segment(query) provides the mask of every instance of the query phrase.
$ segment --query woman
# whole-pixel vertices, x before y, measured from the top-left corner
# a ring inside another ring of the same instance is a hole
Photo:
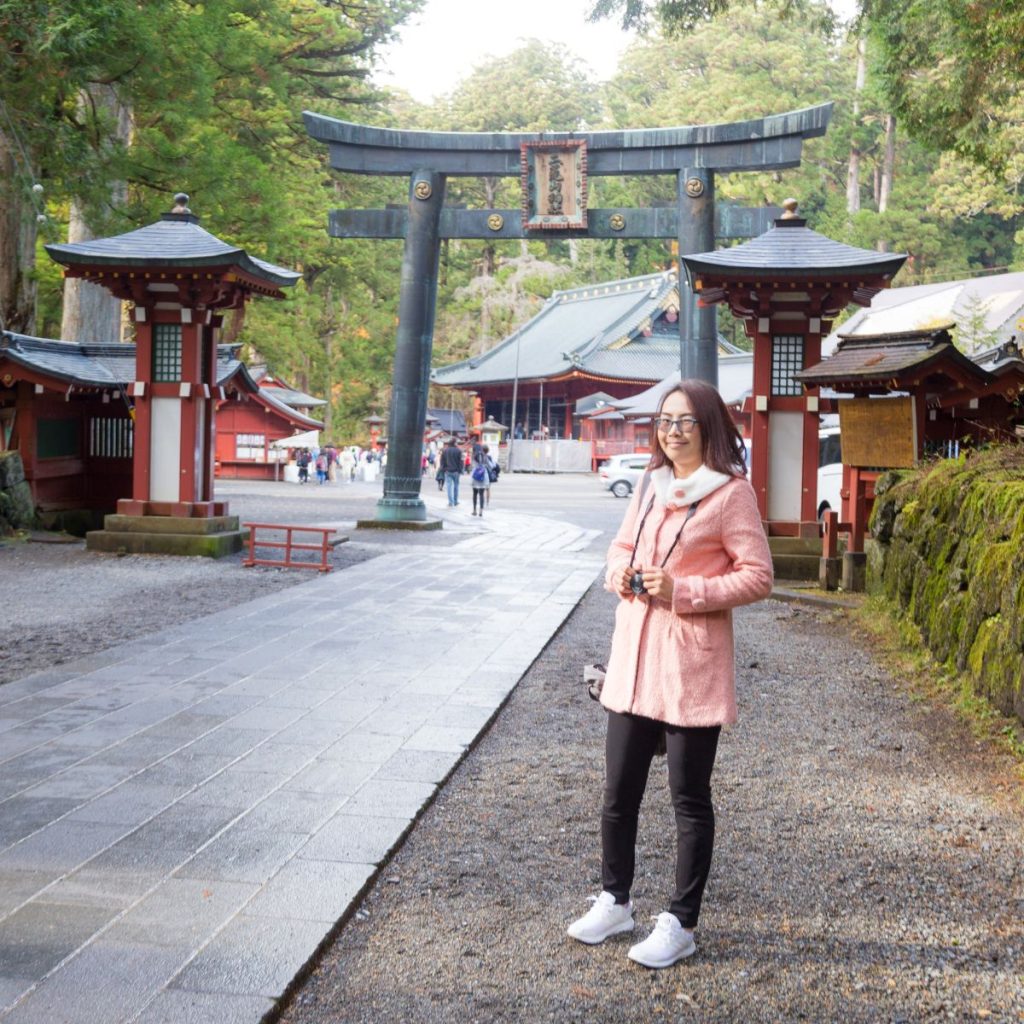
[[[489,485],[489,473],[483,448],[475,460],[471,474],[471,481],[473,500],[473,516],[483,516],[486,496]]]
[[[695,952],[694,932],[711,863],[715,827],[710,782],[721,726],[736,721],[732,608],[767,597],[773,582],[771,558],[753,490],[744,475],[744,445],[718,392],[708,383],[687,379],[664,395],[656,419],[656,439],[647,477],[639,484],[608,555],[606,587],[620,597],[601,702],[608,712],[605,788],[601,822],[603,890],[588,913],[569,926],[568,935],[589,945],[634,928],[630,891],[633,882],[638,815],[655,749],[664,736],[676,823],[677,847],[675,893],[649,937],[629,950],[629,958],[649,968],[664,968]]]

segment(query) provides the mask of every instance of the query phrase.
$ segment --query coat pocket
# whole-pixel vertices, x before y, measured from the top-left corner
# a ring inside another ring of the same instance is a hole
[[[708,615],[705,613],[698,613],[688,616],[691,623],[692,629],[698,648],[704,650],[708,650],[712,647],[708,626]]]

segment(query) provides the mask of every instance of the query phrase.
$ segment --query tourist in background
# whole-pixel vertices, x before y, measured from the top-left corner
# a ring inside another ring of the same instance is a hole
[[[473,498],[473,508],[472,515],[482,517],[484,509],[487,491],[490,479],[484,451],[482,445],[478,457],[475,461],[471,470],[471,483]]]
[[[441,455],[441,469],[444,473],[449,507],[454,507],[458,505],[460,476],[463,468],[463,454],[457,445],[456,440],[452,436]]]

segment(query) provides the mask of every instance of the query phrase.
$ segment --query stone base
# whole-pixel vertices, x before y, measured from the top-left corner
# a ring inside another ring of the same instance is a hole
[[[130,533],[208,535],[238,531],[240,527],[239,518],[235,516],[221,516],[205,518],[186,518],[175,516],[111,514],[104,517],[103,530],[117,533]]]
[[[420,497],[401,498],[386,495],[377,501],[377,509],[375,518],[371,520],[357,520],[357,528],[411,530],[434,530],[443,528],[440,519],[428,520],[426,505]]]
[[[819,561],[819,585],[822,590],[833,591],[838,589],[842,571],[842,559],[838,557],[831,558],[821,557]]]
[[[866,588],[866,577],[867,557],[866,553],[858,552],[846,552],[843,556],[842,581],[843,589],[850,592],[864,592]]]
[[[808,538],[793,536],[768,536],[768,542],[772,557],[776,579],[818,581],[822,545],[819,537]]]
[[[104,529],[86,533],[86,549],[92,551],[132,554],[161,554],[218,558],[239,552],[248,538],[249,530],[240,528],[237,516],[223,516],[200,518],[188,518],[169,516],[115,514],[105,516]]]
[[[417,531],[440,530],[444,526],[441,519],[425,520],[401,520],[365,519],[356,521],[356,528],[363,529],[406,530]]]

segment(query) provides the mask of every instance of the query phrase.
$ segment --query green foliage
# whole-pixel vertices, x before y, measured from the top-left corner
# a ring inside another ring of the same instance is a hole
[[[753,5],[753,0],[593,0],[589,18],[594,21],[617,15],[624,29],[635,28],[646,32],[654,23],[660,26],[670,35],[688,32],[746,4]],[[824,31],[832,31],[836,21],[830,9],[817,6],[804,0],[768,0],[760,5],[782,17],[803,13],[813,6],[817,27]]]
[[[998,170],[1007,159],[1020,152],[1021,132],[1019,114],[1024,78],[1024,6],[1004,0],[863,0],[867,22],[883,53],[881,73],[895,113],[916,138],[937,150],[953,150]]]

